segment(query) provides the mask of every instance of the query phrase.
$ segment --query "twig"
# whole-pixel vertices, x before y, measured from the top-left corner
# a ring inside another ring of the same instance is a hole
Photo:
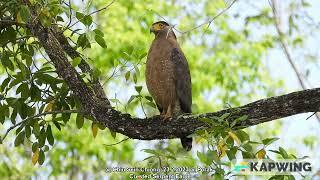
[[[153,12],[162,19],[166,22],[168,22],[166,18],[165,18],[157,12],[151,9],[152,13]]]
[[[101,11],[105,10],[113,4],[116,0],[112,0],[112,2],[111,2],[106,6],[102,8],[92,12],[87,15],[88,16],[90,16]],[[83,17],[68,27],[66,28],[71,28],[72,27],[76,24],[80,22],[80,20],[81,20],[86,16]]]
[[[302,74],[294,62],[290,53],[289,50],[288,46],[285,41],[283,37],[284,33],[282,31],[280,27],[280,23],[278,19],[279,18],[276,5],[275,6],[276,1],[275,3],[276,0],[268,0],[269,3],[272,9],[274,21],[275,26],[279,37],[279,41],[281,45],[285,55],[289,63],[294,71],[302,89],[308,89],[307,85],[305,84],[303,75]],[[316,113],[316,117],[319,122],[320,122],[320,117],[319,113]]]
[[[176,31],[182,34],[185,34],[190,32],[203,26],[204,25],[208,24],[207,29],[208,29],[211,24],[214,20],[220,16],[233,6],[233,4],[238,0],[233,0],[229,6],[228,6],[220,12],[215,16],[208,21],[205,22],[201,24],[186,31],[181,31],[176,28],[174,28]]]
[[[166,39],[167,39],[170,32],[171,32],[175,25],[172,25],[171,27],[170,25],[166,35]]]
[[[113,1],[103,8],[100,9],[90,13],[89,15],[91,15],[99,12],[105,10],[113,4],[116,0],[113,0]]]
[[[11,20],[0,20],[0,28],[14,25],[24,27],[27,25],[24,23],[19,23],[15,21]]]
[[[131,138],[126,138],[116,143],[110,144],[103,144],[106,146],[111,146],[119,144],[130,139]]]
[[[146,118],[147,118],[147,115],[144,109],[144,106],[143,106],[141,98],[139,98],[140,104],[143,112]]]
[[[72,13],[71,0],[69,0],[69,5],[66,6],[69,6],[69,14],[70,12],[69,17],[69,21],[67,25],[67,30],[70,25],[72,21]]]
[[[271,3],[272,10],[273,10],[275,26],[278,34],[279,36],[279,41],[283,49],[288,61],[293,69],[298,79],[300,84],[303,89],[307,89],[307,88],[303,80],[302,74],[299,71],[297,67],[293,61],[293,60],[290,53],[289,54],[289,49],[283,38],[283,33],[280,28],[280,25],[278,19],[280,17],[276,16],[278,15],[277,10],[275,6],[275,0],[272,0],[272,2],[269,1],[269,3]]]
[[[16,41],[24,39],[30,38],[33,36],[23,36],[15,38],[15,42]],[[7,41],[0,45],[1,47],[6,45],[12,41],[10,40]]]
[[[305,119],[307,120],[313,116],[314,115],[318,113],[316,112],[315,112],[307,118]]]
[[[2,143],[4,139],[5,139],[9,132],[18,126],[26,122],[31,119],[38,117],[47,115],[52,114],[67,113],[77,113],[80,111],[78,110],[65,110],[61,111],[55,111],[45,112],[38,114],[34,116],[29,117],[12,126],[8,129],[7,130],[3,137],[0,140],[1,144]]]

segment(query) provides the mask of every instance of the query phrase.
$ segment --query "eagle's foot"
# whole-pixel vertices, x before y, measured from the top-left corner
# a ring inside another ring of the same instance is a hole
[[[165,115],[159,115],[161,116],[163,120],[171,120],[172,118],[172,116],[167,114],[163,114]]]
[[[163,120],[171,120],[172,118],[171,106],[169,106],[168,110],[164,113],[160,115],[163,117]]]

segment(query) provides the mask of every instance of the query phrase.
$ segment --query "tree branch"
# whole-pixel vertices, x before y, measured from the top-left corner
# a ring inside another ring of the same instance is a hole
[[[182,34],[185,34],[190,32],[203,26],[207,24],[207,28],[205,29],[208,29],[213,21],[217,18],[223,14],[233,6],[233,4],[238,0],[233,0],[228,6],[216,15],[215,16],[211,18],[207,21],[194,27],[190,29],[185,31],[181,31],[175,28],[173,29],[178,30],[176,31]]]
[[[82,112],[93,117],[97,122],[106,126],[112,131],[120,133],[134,139],[150,140],[157,139],[167,139],[184,137],[195,132],[195,131],[209,127],[209,125],[201,120],[201,118],[216,119],[213,117],[219,117],[224,114],[231,113],[226,120],[231,122],[244,115],[249,116],[246,120],[242,121],[235,125],[235,128],[243,128],[274,120],[285,117],[301,113],[312,112],[318,112],[320,109],[320,88],[306,90],[292,93],[285,95],[264,99],[236,108],[227,109],[211,113],[207,113],[198,115],[185,115],[180,117],[176,117],[170,120],[164,120],[159,116],[143,119],[131,117],[129,114],[124,114],[113,109],[104,103],[104,101],[97,97],[95,93],[86,85],[76,71],[68,61],[63,49],[53,31],[44,27],[35,19],[33,13],[31,22],[28,26],[32,33],[39,41],[54,64],[59,75],[65,80],[69,87],[79,99],[82,106]]]
[[[276,0],[271,0],[271,3],[269,0],[270,5],[272,9],[273,14],[274,24],[276,28],[279,38],[280,46],[281,44],[284,53],[288,61],[296,75],[297,78],[302,89],[308,89],[308,88],[304,80],[306,80],[305,79],[295,63],[294,62],[288,47],[287,43],[285,42],[284,35],[283,31],[281,30],[280,23],[280,16],[278,12],[278,8],[276,5]],[[315,113],[317,119],[320,123],[320,113]]]
[[[19,23],[13,20],[4,18],[5,19],[0,19],[0,29],[6,28],[14,25],[17,26],[23,26],[24,28],[25,24],[23,23]]]
[[[79,69],[80,68],[82,72],[90,74],[93,81],[91,84],[92,84],[94,93],[98,96],[97,97],[104,100],[106,105],[110,105],[110,103],[108,99],[107,100],[106,95],[103,89],[103,88],[99,82],[98,78],[97,78],[92,75],[93,73],[92,69],[91,69],[89,64],[81,57],[80,53],[75,50],[70,44],[65,36],[64,36],[62,31],[61,31],[57,28],[51,28],[52,31],[59,42],[64,51],[67,53],[70,58],[74,59],[78,57],[79,57],[82,59],[79,65]]]
[[[90,16],[101,11],[105,10],[111,6],[115,1],[116,0],[112,0],[109,4],[102,8],[92,12],[87,15]],[[83,19],[82,18],[80,19],[71,25],[69,26],[68,24],[67,28],[71,28],[72,27],[78,23],[81,22],[79,21]]]

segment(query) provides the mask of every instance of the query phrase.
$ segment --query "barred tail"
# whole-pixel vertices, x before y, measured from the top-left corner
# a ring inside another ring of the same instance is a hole
[[[181,141],[181,143],[183,147],[186,151],[190,151],[192,147],[192,138],[191,138],[184,137],[180,139]]]

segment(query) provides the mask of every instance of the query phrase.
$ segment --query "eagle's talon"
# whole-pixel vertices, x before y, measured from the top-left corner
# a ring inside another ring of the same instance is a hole
[[[173,119],[171,118],[173,117],[166,114],[163,115],[160,115],[161,118],[163,118],[161,119],[165,121]]]

